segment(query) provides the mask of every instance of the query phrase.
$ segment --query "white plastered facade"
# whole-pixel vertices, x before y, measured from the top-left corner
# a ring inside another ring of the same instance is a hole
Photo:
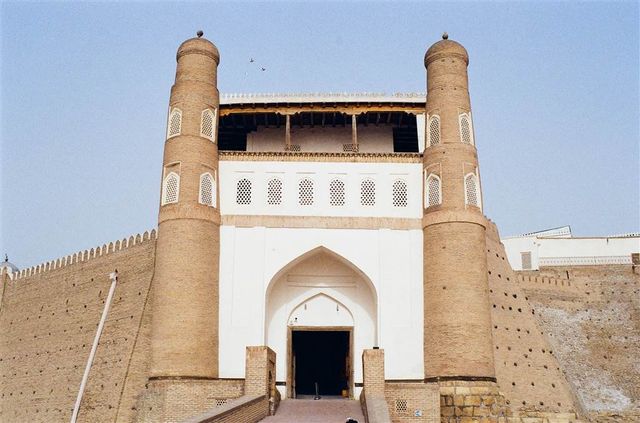
[[[343,227],[332,228],[245,226],[223,224],[221,228],[220,285],[220,378],[244,377],[244,348],[248,345],[267,345],[277,353],[276,380],[282,382],[287,378],[287,327],[334,327],[353,326],[353,384],[362,384],[361,350],[377,346],[385,350],[385,372],[388,379],[423,379],[423,234],[418,224],[402,229],[378,228],[359,229]],[[361,163],[222,161],[220,165],[220,198],[222,216],[293,216],[374,218],[381,217],[416,222],[422,217],[422,163]],[[330,206],[328,195],[329,182],[338,174],[346,183],[346,204],[342,207]],[[301,176],[313,178],[316,198],[312,206],[303,206],[298,203],[298,182]],[[267,204],[267,182],[274,173],[283,179],[283,202],[276,207]],[[364,177],[376,180],[376,202],[374,206],[360,205],[360,182]],[[236,204],[236,182],[243,177],[252,178],[252,204]],[[391,185],[399,178],[407,182],[409,202],[403,207],[393,206]]]

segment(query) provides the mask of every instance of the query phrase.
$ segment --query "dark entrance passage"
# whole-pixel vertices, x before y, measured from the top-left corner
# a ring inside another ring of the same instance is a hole
[[[318,382],[319,394],[326,396],[340,396],[343,389],[349,389],[350,368],[350,356],[349,352],[350,338],[350,331],[292,331],[292,356],[294,364],[294,371],[295,391],[296,395],[315,395],[315,382]]]

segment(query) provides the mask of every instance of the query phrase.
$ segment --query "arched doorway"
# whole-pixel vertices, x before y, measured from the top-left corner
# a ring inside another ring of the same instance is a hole
[[[265,338],[267,343],[277,354],[277,374],[286,376],[285,387],[279,382],[281,391],[287,398],[315,394],[315,382],[321,395],[340,395],[344,388],[350,397],[354,397],[356,385],[362,380],[361,350],[377,346],[377,297],[371,281],[355,266],[343,257],[323,247],[318,247],[295,259],[276,274],[269,285],[266,295]]]

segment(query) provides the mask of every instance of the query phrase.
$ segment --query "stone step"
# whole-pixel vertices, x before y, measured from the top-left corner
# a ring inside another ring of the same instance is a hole
[[[282,401],[275,415],[265,418],[260,422],[269,423],[345,423],[349,417],[360,423],[364,423],[365,421],[359,401],[343,399],[323,399],[319,400],[305,399],[288,399]]]

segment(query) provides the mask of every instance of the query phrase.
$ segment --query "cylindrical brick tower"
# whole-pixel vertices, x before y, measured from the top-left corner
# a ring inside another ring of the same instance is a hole
[[[176,79],[171,91],[166,140],[164,150],[161,199],[153,290],[153,301],[150,378],[174,377],[218,378],[218,305],[220,217],[217,195],[218,167],[217,126],[219,95],[217,87],[217,67],[219,63],[219,53],[216,47],[199,32],[198,37],[186,41],[178,48]]]
[[[430,47],[424,57],[427,71],[426,130],[426,145],[424,153],[424,216],[423,220],[424,242],[424,364],[426,380],[476,380],[495,381],[488,284],[485,230],[487,223],[482,211],[477,155],[472,124],[467,72],[468,55],[464,47],[448,38],[445,33],[442,40]]]

